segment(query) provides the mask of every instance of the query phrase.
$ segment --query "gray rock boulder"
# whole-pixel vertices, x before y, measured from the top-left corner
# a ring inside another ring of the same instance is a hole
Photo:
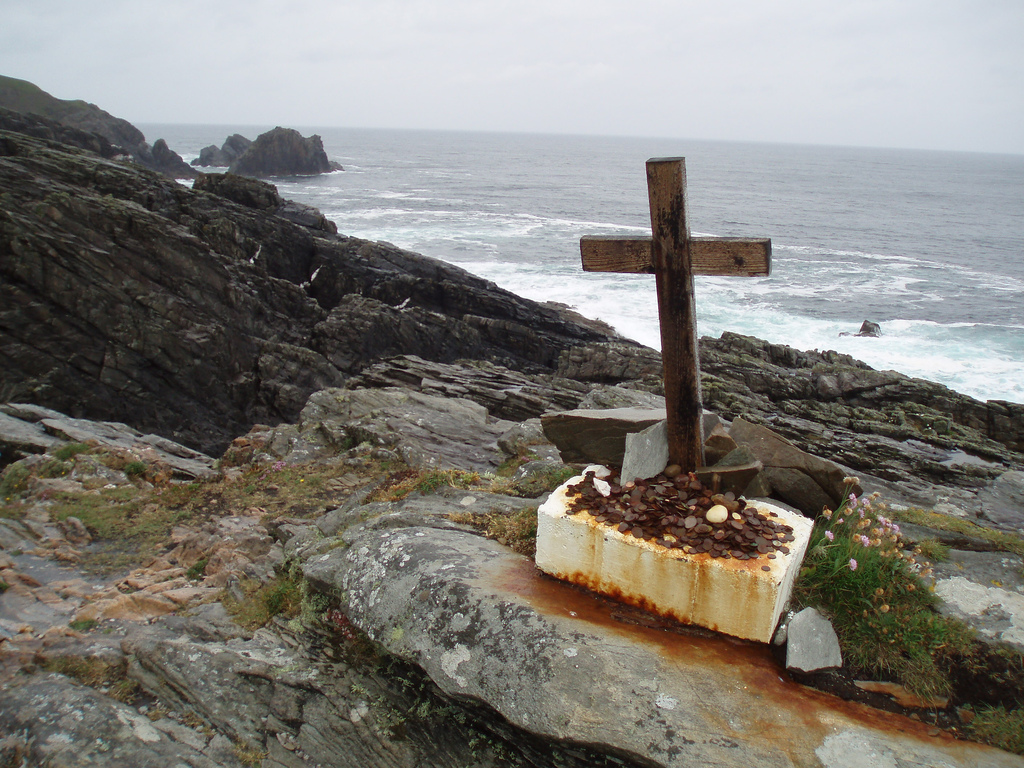
[[[940,598],[939,611],[960,619],[974,628],[980,638],[992,643],[1006,643],[1024,652],[1024,579],[1021,574],[1024,561],[1021,556],[1005,552],[975,551],[952,549],[947,559],[932,564],[935,593]]]
[[[0,410],[0,459],[5,464],[32,454],[44,453],[45,451],[62,443],[60,439],[47,433],[41,425],[13,417]]]
[[[602,464],[621,468],[625,450],[626,435],[644,430],[665,419],[665,409],[618,408],[602,410],[577,410],[545,414],[541,419],[545,436],[558,447],[563,461],[567,463],[581,462]]]
[[[232,743],[222,736],[212,738],[199,731],[169,720],[153,722],[133,708],[57,674],[39,676],[7,688],[0,703],[0,760],[6,765],[45,765],[54,768],[79,768],[85,764],[99,768],[186,766],[190,768],[241,768]]]
[[[622,479],[627,482],[638,478],[647,479],[659,474],[667,467],[669,459],[669,451],[667,425],[666,421],[661,421],[639,432],[630,433],[625,436],[625,447],[621,472]]]
[[[527,374],[485,361],[462,361],[448,364],[424,359],[418,355],[406,354],[387,359],[369,367],[348,382],[349,387],[404,387],[427,394],[470,399],[484,406],[492,416],[519,422],[539,415],[547,411],[573,409],[587,391],[588,386],[571,380],[544,374]],[[406,311],[398,311],[392,320],[373,334],[377,344],[387,347],[387,339],[411,319]],[[419,349],[430,345],[429,339],[420,338]],[[353,323],[347,323],[347,328],[352,329]],[[402,344],[402,348],[416,345]],[[357,348],[357,343],[348,348]]]
[[[494,543],[461,531],[414,526],[405,528],[353,528],[345,535],[351,546],[321,554],[307,561],[303,571],[314,586],[337,597],[350,620],[391,653],[423,669],[445,695],[493,709],[512,726],[549,741],[586,744],[596,751],[655,766],[807,766],[820,764],[818,753],[829,754],[831,739],[842,737],[907,764],[962,766],[1021,766],[1023,759],[978,746],[929,738],[921,725],[894,716],[882,721],[865,711],[840,706],[781,677],[767,647],[734,643],[700,633],[651,628],[617,620],[623,608],[539,575],[532,563]],[[826,765],[843,765],[831,756]]]
[[[634,768],[628,761],[602,762],[583,746],[546,743],[514,728],[480,707],[462,707],[458,700],[445,696],[422,672],[396,658],[369,649],[365,641],[353,641],[353,628],[343,616],[330,611],[316,615],[320,622],[309,636],[324,650],[309,652],[282,626],[258,631],[251,638],[207,639],[172,618],[159,620],[150,631],[134,631],[122,643],[131,660],[129,675],[166,706],[194,713],[223,735],[210,739],[253,746],[265,755],[260,765],[266,768],[306,768],[319,765],[412,766],[419,768],[489,768],[509,762],[529,768],[545,768],[556,765],[566,768]],[[168,761],[160,765],[205,768],[207,764]],[[37,700],[24,719],[39,713],[45,702]],[[361,666],[359,654],[374,653],[373,662]],[[31,735],[44,729],[30,721],[24,731]],[[152,765],[127,761],[120,763],[96,763],[100,765]],[[226,761],[216,765],[233,766],[237,763]]]
[[[362,443],[397,452],[410,466],[426,468],[456,468],[489,472],[503,461],[503,454],[496,443],[512,424],[491,418],[484,407],[469,400],[434,396],[399,388],[349,390],[333,388],[320,391],[310,397],[296,425],[283,425],[275,429],[267,450],[270,455],[294,463],[336,456]]]
[[[0,448],[8,457],[19,458],[23,455],[50,451],[66,443],[82,443],[130,451],[144,458],[150,463],[158,463],[168,469],[179,479],[195,479],[215,475],[213,458],[158,435],[142,433],[124,424],[115,422],[100,422],[71,418],[54,410],[26,404],[9,403],[0,406]]]
[[[578,408],[570,411],[543,414],[541,421],[545,436],[558,447],[562,460],[567,463],[597,463],[612,467],[622,467],[624,459],[627,435],[643,431],[666,419],[662,397],[662,406],[658,408],[629,407],[625,408],[593,409]],[[705,411],[703,417],[702,430],[705,435],[717,435],[716,428],[722,422],[716,414]]]
[[[806,453],[778,434],[762,426],[738,418],[733,420],[728,434],[741,446],[746,447],[763,466],[759,479],[770,486],[770,492],[810,516],[817,516],[825,506],[835,509],[842,501],[845,493],[853,492],[858,494],[862,491],[858,485],[847,488],[843,481],[848,474],[835,463]]]

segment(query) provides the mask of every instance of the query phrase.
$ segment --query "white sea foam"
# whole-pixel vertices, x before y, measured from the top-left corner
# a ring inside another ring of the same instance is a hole
[[[859,359],[880,370],[897,370],[907,375],[929,379],[979,399],[1002,399],[1024,403],[1024,338],[1020,333],[1021,327],[965,323],[944,324],[933,321],[894,320],[881,323],[881,338],[856,337],[861,322],[810,318],[788,312],[768,302],[756,302],[756,289],[741,295],[722,287],[751,281],[736,279],[716,279],[714,285],[703,279],[697,285],[698,333],[718,338],[726,330],[805,350],[834,350]],[[571,268],[555,270],[513,265],[499,261],[475,261],[463,264],[467,269],[519,294],[541,301],[558,301],[575,307],[580,313],[606,321],[624,335],[654,348],[661,348],[654,281],[648,276],[596,274],[584,275]],[[990,339],[1005,331],[1006,339],[979,356],[976,336],[982,327]]]

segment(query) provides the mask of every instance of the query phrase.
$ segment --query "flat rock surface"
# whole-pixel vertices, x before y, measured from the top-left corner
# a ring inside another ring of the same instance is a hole
[[[301,414],[299,425],[283,425],[276,428],[268,448],[270,453],[291,463],[333,457],[354,445],[365,442],[394,451],[412,466],[428,468],[458,468],[482,471],[493,470],[504,458],[497,441],[512,425],[489,416],[486,408],[470,400],[437,396],[395,387],[376,389],[343,390],[335,388],[323,390],[311,396]]]
[[[470,533],[414,525],[404,528],[350,530],[345,536],[352,546],[312,557],[304,572],[318,589],[335,591],[350,619],[390,652],[423,668],[447,695],[483,701],[516,726],[545,737],[571,741],[664,766],[853,766],[865,755],[875,755],[871,765],[1023,766],[1024,759],[991,748],[931,735],[927,726],[830,696],[792,683],[764,646],[710,635],[624,624],[616,618],[617,606],[540,575],[531,561]]]
[[[104,696],[91,688],[73,683],[61,675],[53,674],[39,677],[6,691],[0,711],[0,755],[23,756],[30,762],[7,763],[11,765],[45,765],[54,768],[78,768],[85,765],[109,768],[128,766],[135,768],[231,768],[244,765],[235,757],[232,743],[223,737],[207,738],[183,726],[169,727],[167,722],[156,724],[131,707]],[[23,742],[18,736],[30,731],[34,737]],[[41,701],[49,702],[44,714],[39,707]],[[88,732],[90,739],[81,738]]]
[[[978,493],[981,517],[991,521],[997,527],[1020,533],[1024,528],[1024,471],[1010,471],[1001,475]]]
[[[576,410],[544,415],[542,421],[545,436],[558,447],[564,462],[591,462],[611,466],[622,466],[626,434],[641,431],[665,419],[664,409],[626,408],[615,408],[602,410]]]
[[[1004,552],[982,552],[951,550],[948,559],[933,564],[936,595],[941,599],[940,610],[964,621],[976,629],[982,639],[1008,643],[1024,652],[1024,579],[1021,575],[1024,564],[1020,556]]]

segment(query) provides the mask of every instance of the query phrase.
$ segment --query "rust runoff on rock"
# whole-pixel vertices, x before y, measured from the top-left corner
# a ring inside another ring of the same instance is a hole
[[[806,763],[807,755],[797,750],[788,734],[794,727],[811,732],[818,744],[838,729],[859,726],[888,733],[898,733],[925,743],[952,745],[956,740],[945,731],[935,736],[933,726],[838,697],[794,682],[774,659],[768,646],[684,625],[669,617],[652,616],[639,605],[634,608],[622,605],[544,574],[526,560],[505,565],[500,572],[492,574],[495,588],[517,594],[541,614],[562,621],[574,621],[590,625],[596,634],[612,633],[655,651],[669,665],[677,668],[714,669],[722,676],[724,685],[751,690],[754,697],[772,705],[751,710],[766,712],[759,738],[771,742],[797,764]],[[986,749],[980,745],[970,744],[970,748]]]

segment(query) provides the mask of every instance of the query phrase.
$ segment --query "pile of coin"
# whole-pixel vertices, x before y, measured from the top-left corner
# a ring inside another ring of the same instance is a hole
[[[792,528],[746,504],[746,500],[731,493],[719,494],[705,487],[693,473],[669,478],[662,474],[647,480],[637,480],[621,484],[615,476],[598,481],[600,488],[596,487],[594,472],[588,471],[582,481],[569,487],[569,514],[588,513],[598,522],[635,537],[653,541],[666,548],[681,549],[688,554],[707,553],[710,557],[749,560],[764,556],[770,560],[789,553],[788,544],[794,540]]]

